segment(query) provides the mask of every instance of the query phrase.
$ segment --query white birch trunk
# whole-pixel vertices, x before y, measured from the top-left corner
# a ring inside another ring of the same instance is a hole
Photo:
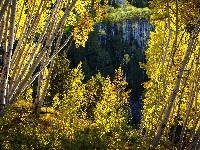
[[[48,0],[41,1],[37,10],[34,10],[38,7],[32,7],[28,12],[25,23],[23,29],[23,33],[21,34],[14,53],[13,52],[13,47],[15,39],[14,33],[16,9],[17,0],[4,0],[4,2],[0,4],[1,8],[0,13],[0,47],[2,42],[4,46],[4,57],[5,55],[3,74],[0,78],[0,114],[3,112],[7,103],[13,103],[20,94],[29,85],[39,76],[37,93],[38,91],[38,97],[35,101],[37,104],[37,111],[39,112],[41,108],[46,94],[48,89],[51,77],[51,73],[53,69],[53,61],[55,57],[69,42],[70,39],[71,41],[72,33],[68,38],[63,45],[60,46],[60,43],[63,32],[64,25],[69,13],[73,10],[77,0],[68,1],[67,7],[61,19],[57,20],[58,11],[61,9],[61,4],[64,0],[58,0],[55,4],[50,13],[43,30],[35,46],[31,52],[27,56],[27,58],[23,58],[22,54],[29,51],[24,48],[30,42],[32,45],[34,36],[36,33],[38,22],[44,8],[45,4]],[[56,36],[60,36],[56,44],[56,49],[52,50],[54,55],[50,56],[52,43]],[[44,77],[45,69],[50,63],[49,73],[44,82],[43,81]],[[34,74],[35,69],[40,65],[40,70]],[[22,64],[21,61],[26,60],[24,59],[28,59],[26,63]],[[41,86],[45,88],[41,91],[41,90]],[[32,12],[36,12],[33,16]],[[25,2],[22,6],[25,7]],[[23,64],[23,67],[19,65]],[[32,5],[34,6],[36,2]],[[19,25],[16,26],[19,28]],[[7,16],[4,15],[7,14]]]

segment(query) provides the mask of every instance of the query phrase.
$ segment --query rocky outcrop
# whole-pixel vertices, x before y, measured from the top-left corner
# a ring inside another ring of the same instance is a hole
[[[122,36],[122,40],[129,43],[130,46],[134,46],[139,49],[144,50],[144,49],[147,45],[148,40],[150,35],[150,31],[154,29],[147,19],[130,19],[132,20],[121,21],[123,22],[113,23],[108,25],[102,24],[98,24],[98,28],[100,32],[101,31],[100,39],[103,44],[107,44],[106,43],[112,36],[119,35],[119,33],[121,38]],[[137,99],[130,99],[129,102],[131,110],[131,125],[135,125],[139,124],[142,117],[142,113],[141,111],[143,106],[142,101],[142,97],[141,97]]]
[[[110,0],[110,4],[114,4],[112,3],[124,5],[126,4],[126,0]]]
[[[147,44],[149,38],[150,32],[152,29],[152,25],[145,19],[130,19],[132,20],[128,20],[116,23],[112,23],[110,26],[103,24],[99,24],[98,27],[99,31],[103,31],[104,34],[101,35],[100,38],[103,43],[106,43],[106,39],[107,41],[111,35],[112,36],[120,34],[122,35],[122,40],[127,42],[132,46],[137,46],[141,48],[144,48]]]

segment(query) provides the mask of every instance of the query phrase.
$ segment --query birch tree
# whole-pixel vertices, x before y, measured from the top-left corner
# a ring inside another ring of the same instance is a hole
[[[149,143],[151,149],[162,148],[162,143],[167,143],[169,148],[188,149],[186,146],[194,141],[200,124],[199,120],[200,112],[198,106],[200,102],[199,95],[199,72],[200,67],[199,63],[200,47],[199,42],[200,44],[200,18],[198,8],[199,3],[193,0],[187,1],[173,1],[170,0],[166,1],[156,1],[152,2],[153,14],[151,17],[151,21],[155,26],[155,32],[152,32],[150,36],[149,46],[146,52],[146,56],[147,62],[144,66],[150,79],[148,82],[144,83],[145,93],[143,116],[143,120],[142,124],[146,127],[146,135],[151,138]],[[179,138],[175,135],[178,126],[181,126],[181,133],[179,133]],[[172,140],[170,141],[170,134],[172,128]],[[175,139],[178,139],[179,143],[174,143]],[[186,133],[187,129],[191,132]]]
[[[48,88],[55,56],[62,50],[69,46],[70,41],[75,40],[76,46],[84,46],[89,33],[93,30],[93,25],[106,17],[104,6],[101,1],[97,0],[93,1],[87,0],[51,0],[53,1],[45,0],[4,0],[0,2],[0,44],[3,55],[3,65],[1,70],[0,83],[0,113],[3,114],[5,108],[8,103],[13,103],[20,94],[29,85],[38,77],[37,96],[35,100],[35,109],[39,112]],[[67,31],[68,38],[63,42],[61,41],[64,31]],[[52,47],[54,43],[56,47]],[[35,70],[39,67],[39,71]],[[104,4],[106,4],[105,0]]]

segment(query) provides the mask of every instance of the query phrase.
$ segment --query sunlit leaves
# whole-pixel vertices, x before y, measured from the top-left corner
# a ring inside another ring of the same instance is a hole
[[[145,89],[145,94],[143,114],[144,119],[143,121],[145,128],[150,137],[154,136],[157,131],[158,124],[162,125],[161,119],[162,120],[166,119],[162,116],[167,113],[166,108],[171,101],[169,98],[173,93],[172,93],[177,81],[177,79],[180,79],[180,86],[177,92],[167,124],[163,134],[167,134],[172,126],[177,125],[184,126],[185,129],[193,129],[194,122],[198,120],[198,115],[194,115],[195,113],[199,113],[196,108],[198,103],[200,102],[198,89],[197,86],[199,83],[199,76],[197,75],[199,72],[199,60],[198,58],[200,53],[199,50],[199,42],[193,47],[193,51],[189,57],[184,70],[183,69],[183,74],[180,78],[178,74],[183,63],[183,60],[187,53],[187,49],[188,49],[191,38],[191,32],[188,32],[186,27],[189,23],[185,21],[185,18],[182,5],[184,4],[185,9],[191,5],[183,1],[177,3],[177,6],[174,1],[169,1],[169,3],[159,1],[159,6],[157,2],[152,2],[153,10],[153,15],[151,16],[151,20],[155,27],[155,31],[150,33],[150,40],[148,44],[148,48],[146,51],[146,57],[147,63],[143,65],[150,80],[144,84]],[[191,15],[198,17],[198,15],[192,7]],[[181,136],[185,135],[185,131]],[[191,22],[195,22],[192,19]],[[166,141],[168,139],[162,139]]]
[[[130,19],[135,18],[146,18],[148,19],[151,13],[150,9],[148,8],[137,8],[131,5],[128,5],[124,6],[114,9],[114,7],[107,6],[106,9],[106,10],[108,14],[108,20],[112,22],[117,22]]]
[[[77,26],[74,28],[74,32],[73,36],[74,34],[75,43],[77,47],[80,45],[85,46],[85,43],[88,38],[88,34],[92,31],[93,31],[93,27],[94,23],[92,18],[90,17],[88,13],[85,13],[82,17],[81,15],[80,21],[79,21]]]
[[[52,68],[52,65],[48,66],[58,52],[63,49],[73,37],[77,47],[85,44],[88,38],[88,35],[93,29],[94,24],[105,18],[105,12],[104,8],[106,3],[102,4],[102,1],[78,0],[69,1],[67,0],[54,0],[50,1],[46,0],[41,1],[39,0],[34,1],[30,0],[23,1],[21,0],[17,0],[4,5],[5,12],[2,12],[3,18],[1,21],[1,25],[6,22],[2,30],[1,39],[4,53],[8,54],[4,60],[3,73],[5,78],[1,78],[1,83],[2,91],[1,97],[3,97],[0,103],[5,103],[5,101],[14,101],[17,96],[25,89],[27,85],[33,82],[38,77],[43,76],[45,81],[45,82],[38,82],[38,91],[42,85],[42,91],[37,94],[42,97],[42,101],[39,100],[41,105],[46,93],[51,73],[48,73],[47,68],[51,72]],[[69,37],[61,47],[60,40],[56,40],[56,38],[61,37],[61,39],[64,32],[64,30]],[[35,71],[39,66],[40,71],[36,73]],[[45,78],[42,74],[46,72],[46,76]],[[13,46],[14,42],[17,46]],[[46,71],[43,70],[46,66]],[[54,44],[56,47],[52,48]],[[16,15],[14,10],[16,9]]]
[[[106,16],[105,8],[101,5],[99,1],[95,1],[93,2],[85,0],[86,1],[78,0],[77,0],[75,6],[74,11],[70,12],[65,23],[66,26],[73,26],[75,27],[74,32],[74,39],[76,43],[77,46],[81,45],[83,46],[87,39],[88,35],[90,31],[93,31],[93,24],[102,21]],[[35,29],[37,25],[36,33],[40,33],[42,32],[49,15],[50,15],[51,10],[55,7],[56,1],[45,1],[47,0],[41,1],[33,1],[31,0],[26,3],[23,2],[25,1],[18,1],[16,24],[17,30],[16,38],[18,39],[21,35],[24,29],[24,27],[29,29],[34,26]],[[63,2],[61,1],[56,12],[55,16],[53,16],[53,20],[51,21],[57,22],[62,18],[69,3],[68,1],[64,0]],[[30,21],[29,25],[26,21]],[[91,10],[93,10],[92,14],[91,15]],[[93,15],[96,17],[91,17]]]

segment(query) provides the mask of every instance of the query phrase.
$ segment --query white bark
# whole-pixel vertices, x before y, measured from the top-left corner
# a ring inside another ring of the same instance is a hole
[[[65,42],[59,49],[57,53],[55,53],[52,57],[51,55],[51,59],[50,57],[47,62],[43,65],[43,69],[42,67],[39,72],[38,72],[32,76],[30,76],[30,80],[27,80],[29,81],[23,83],[23,85],[19,88],[23,90],[19,91],[19,89],[17,92],[12,95],[11,96],[11,100],[9,101],[13,101],[15,97],[18,97],[21,92],[25,90],[25,88],[29,85],[37,78],[41,71],[43,71],[47,66],[56,56],[67,44],[71,38],[71,36],[69,36],[69,37]]]
[[[175,83],[174,87],[168,99],[168,106],[166,108],[165,112],[163,116],[163,118],[159,126],[158,127],[157,132],[153,141],[150,147],[153,148],[157,147],[158,144],[169,119],[170,114],[175,102],[177,94],[179,91],[181,80],[183,73],[188,62],[192,53],[195,48],[197,40],[198,34],[199,36],[200,28],[200,17],[199,15],[193,34],[191,36],[187,50],[184,56],[184,58],[180,67],[180,69],[177,77]]]
[[[3,35],[4,27],[5,25],[4,16],[0,22],[0,48],[1,46]]]
[[[61,27],[64,23],[68,16],[70,11],[72,10],[76,2],[77,1],[73,1],[70,5],[68,9],[67,9],[65,14],[62,18],[58,24],[56,28],[51,34],[50,38],[48,39],[46,44],[45,46],[37,56],[34,60],[34,62],[29,71],[24,80],[20,82],[20,80],[24,74],[34,57],[34,55],[30,57],[30,58],[24,70],[19,78],[16,83],[14,87],[10,93],[9,98],[8,96],[8,100],[10,103],[13,99],[13,93],[15,89],[17,94],[19,92],[24,88],[24,86],[29,79],[36,68],[39,64],[39,63],[43,57],[47,49],[50,48],[53,40],[56,36]],[[34,54],[36,53],[34,52],[33,52]]]
[[[0,98],[1,98],[2,103],[0,104],[3,104],[2,106],[3,106],[0,111],[4,109],[4,106],[3,105],[5,105],[6,101],[6,97],[7,91],[5,90],[8,90],[8,80],[10,69],[11,58],[13,49],[14,39],[14,26],[15,22],[16,8],[16,0],[12,0],[12,1],[10,5],[11,14],[10,17],[9,22],[10,20],[10,25],[8,31],[9,29],[9,34],[8,47],[8,51],[6,51],[6,58],[5,71],[3,74],[4,77],[2,78],[5,79],[1,81],[2,84],[0,85],[4,85],[2,87],[1,95],[2,94]],[[6,44],[5,46],[7,46]]]
[[[38,98],[35,103],[36,106],[35,107],[38,114],[41,110],[41,108],[44,102],[44,99],[47,93],[51,77],[51,72],[52,74],[54,63],[54,59],[55,61],[54,57],[53,57],[50,63],[50,68],[48,70],[48,76],[46,76],[46,83],[45,83],[43,91],[42,91],[40,99],[37,97]],[[63,33],[64,26],[62,26],[58,39],[56,45],[55,50],[53,54],[54,56],[57,52],[58,54],[59,48],[59,47]],[[50,51],[48,54],[48,58],[50,55]],[[46,62],[45,62],[42,64],[45,65]],[[37,91],[38,94],[41,91]],[[44,68],[46,67],[42,66]]]
[[[29,36],[31,31],[33,30],[34,26],[37,26],[37,24],[35,24],[36,20],[36,17],[35,17],[33,22],[32,20],[32,14],[35,8],[34,5],[35,7],[36,0],[33,5],[33,7],[31,11],[28,11],[28,12],[25,22],[23,29],[23,31],[18,42],[17,47],[16,47],[13,55],[12,58],[11,68],[14,69],[15,69],[14,72],[16,72],[17,67],[18,68],[20,68],[20,66],[16,67],[15,67],[17,63],[18,63],[21,58],[20,56],[22,55],[23,51],[24,48],[27,42],[28,36]],[[41,12],[39,15],[39,11],[42,6],[42,2],[41,2],[38,8],[36,15],[37,16],[40,17],[41,17]],[[28,27],[29,25],[33,25],[32,26],[29,30]],[[18,73],[15,73],[15,75],[18,76]]]
[[[187,109],[186,115],[184,119],[182,130],[179,143],[179,146],[180,148],[183,143],[184,134],[186,129],[187,124],[189,117],[192,107],[193,104],[195,99],[198,99],[199,88],[198,84],[200,76],[199,77],[200,73],[200,68],[198,66],[198,64],[196,66],[195,71],[193,84],[190,92],[190,96]],[[199,57],[200,55],[200,50],[198,55]],[[197,63],[198,63],[199,63],[199,58],[198,61]]]
[[[12,86],[10,91],[8,95],[8,102],[9,102],[13,101],[11,99],[12,96],[13,98],[13,93],[18,91],[15,90],[17,90],[20,82],[28,68],[31,64],[31,62],[35,59],[36,51],[39,46],[42,42],[45,35],[48,27],[50,23],[52,17],[54,13],[57,8],[56,6],[55,8],[53,8],[49,17],[46,23],[42,33],[39,38],[35,47],[34,48],[33,52],[32,50],[31,56],[30,56],[28,61],[25,65],[25,66],[22,71],[20,75],[18,75],[17,79],[16,79],[14,84]],[[33,68],[32,66],[32,71],[29,71],[29,76],[30,78],[31,74],[30,73],[33,73],[36,68],[38,64]],[[29,78],[28,78],[26,78],[26,80],[21,81],[24,82],[22,81],[27,82]],[[21,88],[19,91],[22,90]]]
[[[5,1],[0,12],[0,21],[2,19],[5,12],[10,2],[10,0],[5,0]]]
[[[58,0],[55,5],[52,9],[47,20],[43,30],[41,34],[38,39],[34,48],[28,56],[28,61],[21,67],[20,61],[25,58],[21,56],[24,52],[24,49],[29,39],[29,41],[33,42],[34,35],[35,35],[39,17],[41,17],[42,11],[47,0],[41,2],[37,10],[35,11],[36,7],[31,7],[31,9],[27,15],[26,22],[23,28],[23,32],[17,44],[18,44],[13,55],[14,33],[14,26],[16,10],[16,0],[6,0],[1,4],[0,19],[1,17],[0,28],[0,44],[3,39],[4,53],[4,63],[3,74],[0,79],[1,80],[0,87],[0,113],[3,113],[6,104],[14,101],[25,88],[33,82],[37,78],[39,74],[43,75],[45,67],[46,67],[50,64],[50,68],[49,70],[51,73],[53,66],[53,61],[51,64],[50,63],[60,51],[64,48],[67,43],[68,43],[72,36],[71,35],[61,47],[60,44],[60,40],[58,42],[56,48],[53,52],[53,56],[50,56],[52,43],[55,38],[59,34],[61,40],[63,32],[61,30],[69,14],[73,9],[77,1],[78,0],[69,1],[65,12],[61,19],[57,20],[58,11],[61,9],[61,5],[64,0]],[[47,77],[47,81],[44,87],[44,93],[40,93],[40,86],[38,89],[38,93],[39,99],[35,100],[38,102],[38,106],[41,107],[49,85],[50,75]],[[39,65],[41,63],[41,68],[37,73],[33,74],[35,70]],[[39,85],[43,85],[42,81],[39,81]],[[37,13],[31,16],[33,11]],[[11,80],[7,80],[10,75]],[[9,31],[9,35],[7,35],[7,31]],[[6,18],[5,14],[9,15]],[[38,53],[39,46],[41,47]],[[13,73],[10,74],[11,69]],[[11,7],[8,7],[10,3]],[[17,24],[17,29],[19,26]],[[44,45],[43,47],[40,45]],[[11,12],[11,14],[8,13]]]
[[[2,44],[3,48],[3,56],[4,54],[3,64],[7,64],[6,63],[7,57],[6,55],[8,51],[7,48],[8,48],[7,45],[8,42],[7,39],[8,34],[7,36],[9,22],[10,16],[10,12],[9,10],[5,18],[5,22],[4,24],[5,28],[2,39],[3,39],[3,46]],[[5,73],[6,75],[6,70],[5,65],[3,67],[1,76],[0,81],[1,81],[0,83],[0,87],[1,91],[0,94],[1,104],[5,105],[4,104],[5,102],[3,101],[5,101],[4,97],[3,93],[4,95],[4,87],[5,87],[4,85],[6,76]]]

